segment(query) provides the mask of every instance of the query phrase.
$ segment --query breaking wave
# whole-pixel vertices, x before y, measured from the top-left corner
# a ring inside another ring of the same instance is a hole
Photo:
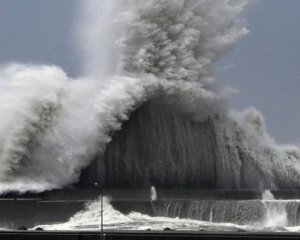
[[[93,159],[103,153],[113,133],[121,129],[122,123],[129,119],[131,113],[142,104],[153,97],[160,96],[162,102],[166,101],[176,106],[180,111],[191,114],[192,118],[200,122],[215,118],[222,119],[216,125],[217,131],[224,133],[226,137],[219,144],[233,147],[232,156],[243,154],[249,158],[267,180],[269,189],[288,186],[296,189],[300,184],[299,164],[300,154],[299,149],[293,146],[278,146],[266,132],[263,117],[253,108],[240,112],[235,112],[228,107],[227,101],[233,90],[218,83],[214,77],[213,65],[219,59],[242,37],[249,32],[243,21],[238,17],[249,1],[243,0],[212,1],[208,0],[149,0],[145,1],[131,0],[113,1],[109,0],[101,1],[89,0],[81,4],[80,22],[76,28],[78,48],[82,53],[84,76],[73,80],[57,66],[35,66],[12,64],[2,67],[0,71],[1,86],[0,95],[0,140],[0,192],[14,191],[19,192],[32,191],[36,192],[68,186],[78,181],[81,170],[90,164]],[[238,175],[240,162],[232,162]]]

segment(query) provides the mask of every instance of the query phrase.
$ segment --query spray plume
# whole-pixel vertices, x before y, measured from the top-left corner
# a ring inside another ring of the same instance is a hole
[[[60,68],[52,66],[32,66],[15,64],[3,67],[0,71],[1,86],[0,95],[1,104],[0,109],[1,118],[0,125],[0,192],[17,191],[40,191],[67,186],[78,181],[81,169],[89,165],[92,160],[103,153],[113,133],[121,128],[122,122],[127,120],[131,112],[147,100],[159,94],[182,110],[192,114],[200,122],[219,115],[225,120],[217,126],[227,134],[230,144],[237,144],[247,153],[257,159],[256,165],[264,171],[277,186],[274,177],[289,178],[292,186],[300,177],[294,165],[299,159],[299,150],[295,148],[278,148],[266,133],[260,113],[252,109],[243,113],[228,113],[227,100],[231,92],[230,88],[221,88],[214,78],[213,64],[229,50],[248,30],[238,16],[247,4],[246,0],[226,0],[222,1],[204,0],[149,0],[145,1],[131,0],[88,0],[80,4],[82,9],[76,29],[76,39],[83,63],[83,77],[71,80]],[[280,164],[286,169],[282,172],[273,165]]]

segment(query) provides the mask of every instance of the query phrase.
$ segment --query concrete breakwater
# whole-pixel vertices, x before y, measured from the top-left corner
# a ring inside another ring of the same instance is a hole
[[[182,191],[170,190],[158,190],[158,200],[154,202],[155,212],[153,209],[153,205],[150,201],[149,190],[106,190],[103,195],[110,196],[111,200],[111,204],[114,208],[122,213],[127,214],[133,211],[153,216],[189,218],[206,221],[221,222],[226,222],[230,221],[240,224],[246,224],[250,221],[257,221],[264,213],[267,207],[280,207],[286,209],[289,225],[296,225],[300,223],[300,202],[294,199],[299,199],[300,192],[294,191],[284,191],[272,192],[276,197],[289,200],[279,200],[265,204],[261,199],[261,193],[254,191],[209,191],[186,190]],[[11,195],[3,196],[0,200],[0,224],[1,228],[12,229],[16,229],[21,226],[25,226],[29,228],[42,224],[50,224],[66,222],[72,216],[76,213],[85,208],[86,204],[98,198],[101,192],[100,190],[66,190],[62,191],[57,191],[47,192],[40,194],[27,194],[21,196]],[[252,211],[252,216],[248,213]]]

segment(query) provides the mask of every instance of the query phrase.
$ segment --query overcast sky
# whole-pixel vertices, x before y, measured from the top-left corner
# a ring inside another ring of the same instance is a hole
[[[219,74],[218,79],[240,90],[239,94],[234,98],[232,105],[239,110],[253,105],[264,114],[269,132],[278,142],[289,143],[300,143],[300,83],[299,79],[300,71],[300,0],[262,0],[255,4],[244,14],[252,31],[227,57],[218,64]],[[64,69],[70,76],[76,76],[80,71],[80,58],[76,53],[72,44],[73,24],[76,14],[76,3],[80,0],[0,0],[0,64],[14,62],[57,65]]]
[[[266,119],[268,129],[272,136],[280,142],[287,143],[300,143],[300,24],[300,0],[262,0],[258,3],[253,5],[245,14],[251,30],[250,34],[243,39],[233,52],[230,53],[227,58],[222,61],[223,66],[227,66],[227,71],[220,72],[219,79],[240,90],[240,94],[234,98],[234,106],[240,110],[248,106],[254,106],[263,113]]]

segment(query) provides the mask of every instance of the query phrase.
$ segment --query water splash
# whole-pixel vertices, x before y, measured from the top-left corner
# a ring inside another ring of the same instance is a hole
[[[154,186],[152,186],[150,190],[150,194],[151,192],[150,197],[151,201],[157,201],[157,194],[156,190]]]
[[[286,202],[280,202],[276,201],[272,193],[268,190],[267,190],[262,194],[263,199],[263,203],[266,209],[266,214],[265,218],[264,223],[263,223],[265,227],[284,227],[288,226],[288,214],[286,210],[287,204]]]

